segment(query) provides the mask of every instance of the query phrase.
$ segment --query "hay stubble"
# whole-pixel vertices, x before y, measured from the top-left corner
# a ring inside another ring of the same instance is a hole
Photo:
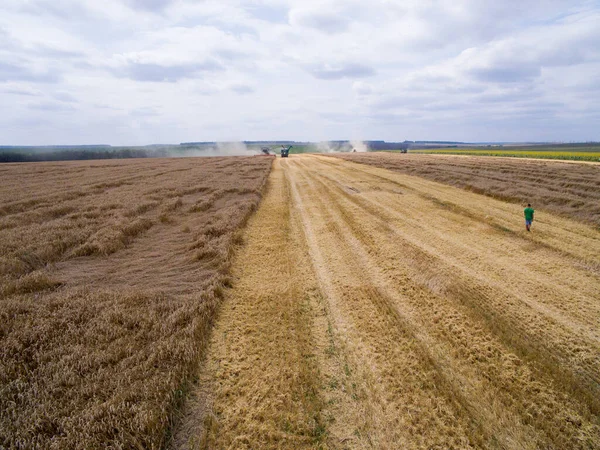
[[[233,266],[239,277],[226,297],[225,312],[219,320],[197,390],[205,395],[200,413],[189,412],[181,448],[275,448],[288,445],[300,448],[598,448],[600,425],[598,406],[600,357],[600,280],[598,272],[600,237],[592,227],[541,212],[531,235],[524,232],[519,206],[412,176],[324,157],[305,155],[277,161],[271,180],[281,187],[270,190],[248,233],[248,249]],[[312,393],[310,403],[300,403],[307,391]],[[196,419],[201,433],[189,433]],[[258,224],[276,224],[269,233]],[[290,396],[298,402],[277,402]],[[310,434],[320,422],[318,437]],[[277,420],[294,415],[291,423]],[[311,301],[306,304],[304,293],[310,293]],[[258,249],[271,248],[267,255]]]

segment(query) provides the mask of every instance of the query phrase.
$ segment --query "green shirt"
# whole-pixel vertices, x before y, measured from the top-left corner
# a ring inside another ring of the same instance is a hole
[[[534,209],[530,207],[528,207],[524,209],[524,215],[526,220],[531,221],[533,220],[534,214]]]

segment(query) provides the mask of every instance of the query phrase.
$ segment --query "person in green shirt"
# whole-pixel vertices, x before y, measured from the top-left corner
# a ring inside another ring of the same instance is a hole
[[[526,208],[524,209],[525,223],[526,229],[529,233],[534,217],[534,210],[531,206],[531,204],[528,204]]]

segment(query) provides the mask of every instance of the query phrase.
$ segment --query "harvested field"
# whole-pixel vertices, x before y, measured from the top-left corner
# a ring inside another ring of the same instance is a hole
[[[600,227],[600,163],[573,163],[539,160],[527,160],[470,156],[407,154],[376,152],[368,153],[335,154],[334,156],[342,159],[380,167],[406,174],[414,175],[458,187],[506,201],[518,203],[532,203],[534,207],[591,224]]]
[[[176,408],[180,403],[197,364],[223,290],[230,283],[229,268],[234,247],[242,242],[239,231],[257,205],[273,159],[257,157],[253,158],[209,158],[10,164],[0,166],[0,383],[0,448],[159,448],[163,446]]]
[[[293,155],[287,160],[276,159],[261,206],[245,230],[243,247],[232,265],[233,289],[228,289],[191,397],[171,445],[175,448],[366,448],[383,449],[414,448],[598,449],[600,444],[600,232],[589,226],[542,211],[529,234],[523,228],[520,206],[414,176],[325,156]]]

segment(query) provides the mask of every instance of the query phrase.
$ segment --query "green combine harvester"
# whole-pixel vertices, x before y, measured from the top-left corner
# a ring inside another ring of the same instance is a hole
[[[280,153],[281,151],[281,157],[284,158],[288,157],[289,156],[289,152],[292,147],[291,145],[287,147],[283,146],[282,147]]]

